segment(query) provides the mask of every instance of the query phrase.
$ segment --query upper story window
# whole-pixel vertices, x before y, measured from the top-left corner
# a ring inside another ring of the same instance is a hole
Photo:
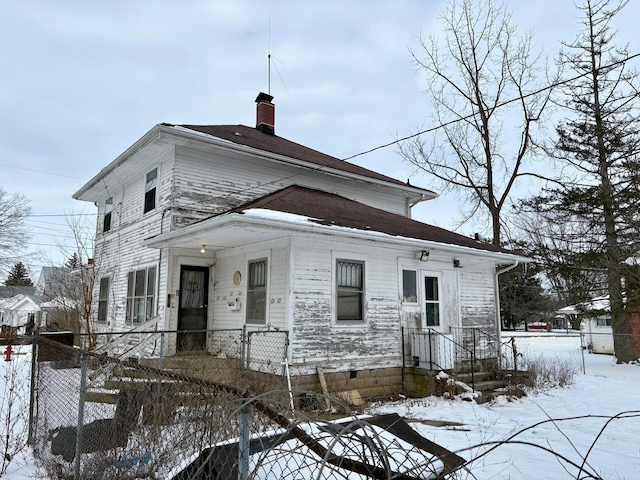
[[[337,260],[336,267],[336,288],[337,298],[336,303],[337,315],[336,317],[337,321],[356,321],[360,322],[364,321],[364,262],[345,260]]]
[[[254,324],[266,324],[267,286],[267,259],[259,259],[261,260],[250,261],[248,266],[247,301],[246,318],[246,322]]]
[[[144,204],[144,214],[156,208],[157,182],[157,168],[155,168],[146,175],[145,197]]]
[[[125,320],[127,324],[139,324],[153,317],[155,313],[154,307],[155,303],[156,267],[149,267],[133,271],[128,273],[127,297],[126,304]]]
[[[106,200],[105,205],[104,211],[103,226],[103,232],[107,232],[111,229],[111,225],[113,206],[113,198],[111,197]]]

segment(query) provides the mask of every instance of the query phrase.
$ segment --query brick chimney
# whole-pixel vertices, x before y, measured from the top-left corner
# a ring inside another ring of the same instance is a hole
[[[266,134],[275,135],[275,106],[271,101],[273,100],[273,96],[261,92],[256,99],[257,107],[257,115],[256,128]]]

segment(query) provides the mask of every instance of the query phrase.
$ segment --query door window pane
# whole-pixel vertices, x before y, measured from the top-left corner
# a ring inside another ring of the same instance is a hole
[[[440,311],[439,301],[438,278],[436,277],[424,276],[424,283],[425,305],[425,319],[427,327],[435,327],[440,326],[439,309]]]

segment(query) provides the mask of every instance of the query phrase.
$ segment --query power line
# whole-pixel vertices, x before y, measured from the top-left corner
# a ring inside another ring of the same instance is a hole
[[[95,213],[89,213],[67,214],[33,214],[25,215],[25,217],[63,217],[84,216],[97,216],[97,212]]]
[[[429,133],[459,122],[467,120],[477,115],[477,113],[472,113],[466,116],[457,118],[448,122],[429,128],[396,140],[347,157],[341,160],[346,161],[399,143],[419,136],[425,133]],[[507,105],[538,94],[576,80],[592,73],[588,71],[574,77],[556,82],[529,93],[505,101],[500,103],[496,104],[495,108],[500,108]],[[619,65],[640,56],[640,53],[637,53],[618,61],[602,67],[599,69],[605,69]]]
[[[67,175],[50,172],[43,171],[39,170],[31,169],[23,167],[19,167],[11,165],[4,164],[0,164],[0,166],[4,167],[17,169],[37,173],[56,176],[67,178],[80,180],[85,181],[87,180],[82,178]]]

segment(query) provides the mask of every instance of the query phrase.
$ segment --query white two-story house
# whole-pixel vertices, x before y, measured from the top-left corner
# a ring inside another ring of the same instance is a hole
[[[319,366],[333,372],[400,367],[402,363],[401,327],[427,327],[446,334],[456,328],[481,326],[498,335],[497,271],[505,266],[516,264],[522,257],[467,237],[410,219],[414,204],[435,198],[437,194],[316,151],[275,135],[275,114],[271,96],[261,93],[257,99],[257,126],[157,124],[72,196],[76,199],[96,203],[99,212],[94,254],[101,281],[96,282],[97,324],[102,331],[127,331],[153,318],[159,329],[175,333],[174,352],[210,349],[211,337],[197,333],[205,329],[277,329],[289,331],[288,361],[293,374],[310,374]]]

